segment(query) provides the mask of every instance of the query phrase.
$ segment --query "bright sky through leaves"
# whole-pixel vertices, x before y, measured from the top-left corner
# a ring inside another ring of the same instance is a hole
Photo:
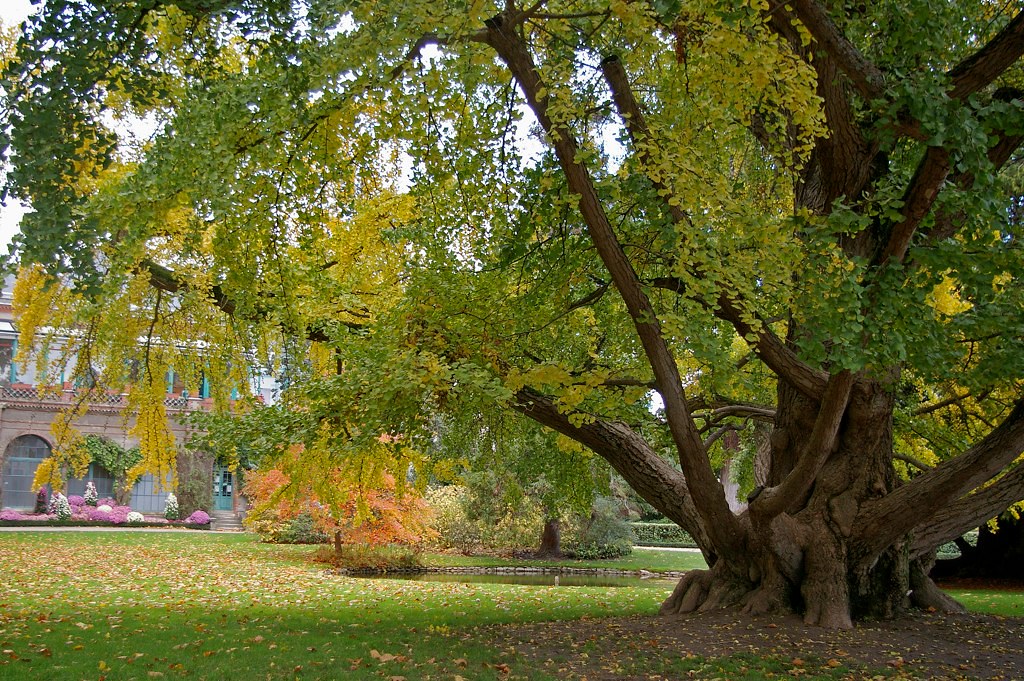
[[[25,209],[16,201],[8,201],[0,207],[0,250],[7,244],[18,230],[18,225]],[[29,0],[4,0],[0,5],[0,19],[5,27],[16,25],[23,21],[33,9]]]

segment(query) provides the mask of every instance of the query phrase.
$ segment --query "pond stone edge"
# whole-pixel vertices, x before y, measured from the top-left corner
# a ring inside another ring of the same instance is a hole
[[[411,566],[392,568],[338,568],[329,572],[343,576],[353,576],[433,574],[496,575],[568,575],[622,577],[635,577],[643,579],[678,579],[685,575],[685,571],[674,571],[656,572],[645,570],[627,570],[608,568],[542,567],[514,567],[510,566],[492,567],[440,567]]]

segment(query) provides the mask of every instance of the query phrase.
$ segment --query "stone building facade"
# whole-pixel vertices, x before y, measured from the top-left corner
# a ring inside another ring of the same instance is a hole
[[[54,444],[51,426],[57,414],[73,404],[79,394],[74,385],[61,377],[60,386],[38,391],[33,367],[18,367],[13,360],[17,350],[18,334],[11,315],[11,279],[7,279],[0,294],[0,508],[24,510],[34,507],[36,492],[32,487],[32,479],[40,462],[49,455]],[[218,464],[213,453],[190,451],[183,446],[192,436],[182,418],[192,411],[207,409],[213,406],[204,385],[192,395],[176,380],[172,372],[168,377],[168,394],[165,402],[171,429],[179,446],[177,494],[185,507],[201,508],[210,512],[225,511],[238,514],[244,511],[245,504],[239,493],[238,474]],[[126,395],[110,394],[90,400],[88,410],[75,424],[81,434],[100,436],[126,449],[138,444],[127,433],[133,423],[133,417],[126,418]],[[169,491],[149,474],[135,482],[130,499],[131,508],[140,512],[161,513]],[[88,481],[94,482],[101,497],[113,496],[113,477],[102,466],[93,462],[84,478],[68,481],[67,494],[82,494]],[[53,348],[50,352],[59,353],[61,348]]]

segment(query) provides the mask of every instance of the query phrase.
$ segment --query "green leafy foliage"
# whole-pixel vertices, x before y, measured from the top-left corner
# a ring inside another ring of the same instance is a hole
[[[431,543],[435,548],[455,550],[463,553],[492,552],[505,553],[534,550],[540,540],[543,518],[538,502],[520,495],[516,504],[510,505],[508,500],[494,494],[496,490],[489,486],[477,489],[462,486],[448,485],[428,489],[425,499],[434,512],[432,527],[438,534]]]
[[[119,445],[108,439],[93,435],[86,435],[84,439],[85,447],[91,460],[103,466],[114,477],[114,490],[118,500],[123,502],[130,492],[133,481],[129,481],[129,473],[141,460],[142,456],[138,447],[126,448]]]
[[[321,544],[330,542],[331,538],[322,529],[318,528],[311,513],[302,513],[292,518],[278,522],[272,527],[265,528],[258,524],[253,527],[264,540],[274,543],[291,544]]]
[[[598,498],[589,515],[578,519],[578,528],[572,537],[565,541],[565,552],[568,556],[580,559],[598,559],[615,558],[628,555],[632,552],[634,540],[630,524],[623,516],[621,506],[614,500],[607,498]]]
[[[636,544],[644,546],[677,546],[694,547],[695,545],[691,537],[681,528],[673,523],[637,522],[630,523],[633,538]]]

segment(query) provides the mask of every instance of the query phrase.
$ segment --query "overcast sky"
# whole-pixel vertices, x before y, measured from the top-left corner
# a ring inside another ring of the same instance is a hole
[[[12,201],[8,201],[6,206],[0,206],[0,252],[6,252],[6,246],[17,231],[19,222],[24,211],[21,206]],[[35,9],[28,0],[0,0],[0,20],[6,26],[19,24],[29,13]]]

